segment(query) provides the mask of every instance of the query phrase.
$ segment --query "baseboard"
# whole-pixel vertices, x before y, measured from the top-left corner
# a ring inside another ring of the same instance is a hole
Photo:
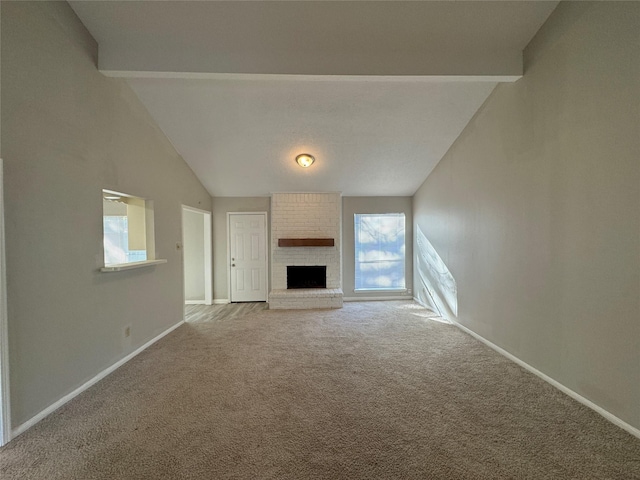
[[[438,308],[431,305],[429,305],[425,303],[418,298],[414,296],[413,300],[421,306],[437,314],[438,315],[447,322],[452,323],[454,323],[450,316],[445,312],[441,312]]]
[[[343,301],[346,302],[371,301],[378,301],[407,300],[411,300],[413,297],[405,295],[406,296],[369,296],[347,297],[343,297]]]
[[[30,428],[62,406],[98,382],[136,356],[150,346],[186,322],[182,320],[153,338],[137,349],[98,374],[70,393],[60,399],[11,431],[11,440]]]
[[[203,300],[185,300],[185,305],[205,305],[207,301]]]
[[[213,302],[213,304],[229,304],[230,302],[230,300],[228,299],[214,299]]]
[[[606,410],[552,378],[533,367],[517,357],[486,339],[473,331],[454,320],[450,322],[463,331],[467,333],[483,343],[492,349],[540,378],[580,403],[588,407],[596,412],[612,423],[626,431],[635,437],[640,438],[640,429],[636,428],[622,420]]]

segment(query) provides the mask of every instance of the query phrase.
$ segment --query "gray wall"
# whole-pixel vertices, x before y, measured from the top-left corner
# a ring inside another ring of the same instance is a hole
[[[3,2],[1,31],[2,89],[1,133],[3,140],[1,153],[5,163],[6,232],[12,426],[18,426],[183,318],[182,263],[176,244],[181,242],[181,203],[208,210],[212,203],[209,195],[170,144],[124,81],[104,77],[96,69],[97,45],[66,3],[38,2]],[[155,233],[157,257],[169,260],[167,264],[116,273],[101,273],[97,270],[103,259],[102,232],[102,188],[120,191],[155,201]],[[123,342],[123,326],[131,324],[131,342]]]
[[[213,272],[214,300],[228,300],[229,296],[228,290],[227,253],[228,245],[227,216],[227,212],[268,212],[267,217],[268,226],[270,223],[270,197],[213,197]],[[268,234],[268,245],[270,245],[270,232]],[[269,269],[270,271],[271,261],[269,257]],[[271,278],[270,272],[268,272],[268,279]]]
[[[204,218],[203,214],[185,210],[183,213],[184,263],[184,280],[185,300],[205,300],[204,237]]]
[[[386,292],[355,292],[355,249],[354,226],[354,214],[359,213],[367,214],[405,213],[405,243],[405,266],[406,288],[412,290],[413,267],[412,265],[413,251],[412,239],[413,233],[412,197],[343,197],[342,205],[343,209],[342,214],[342,240],[343,250],[342,254],[343,268],[343,290],[345,298],[366,297],[412,297],[412,293]]]
[[[640,3],[561,3],[525,51],[526,67],[524,78],[514,84],[499,85],[414,197],[414,222],[432,244],[450,270],[458,285],[458,321],[462,324],[635,427],[640,429],[640,127],[639,123],[640,73]],[[413,279],[418,291],[420,278]]]

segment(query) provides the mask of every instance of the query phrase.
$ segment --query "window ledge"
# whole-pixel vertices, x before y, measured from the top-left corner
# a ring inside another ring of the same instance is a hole
[[[167,259],[156,259],[154,260],[149,260],[145,261],[133,262],[121,264],[114,264],[105,266],[100,269],[101,272],[115,272],[133,269],[151,266],[161,264],[167,263]]]
[[[391,292],[395,293],[402,292],[406,293],[409,290],[406,288],[395,288],[397,289],[391,288],[365,288],[363,289],[354,289],[354,292],[358,293],[361,292],[378,292],[382,293],[387,292]]]

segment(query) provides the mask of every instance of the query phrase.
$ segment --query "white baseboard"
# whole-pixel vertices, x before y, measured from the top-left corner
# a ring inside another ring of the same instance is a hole
[[[414,296],[413,299],[414,301],[423,307],[437,314],[442,318],[448,322],[450,323],[454,323],[450,317],[445,313],[440,312],[436,307],[434,310],[433,306],[428,305],[423,302],[418,298]]]
[[[207,301],[203,300],[185,300],[185,305],[205,305]]]
[[[101,372],[73,391],[43,410],[27,421],[17,427],[11,431],[11,440],[30,428],[78,395],[92,386],[159,340],[186,322],[183,320],[164,331],[134,351]]]
[[[454,320],[450,321],[457,327],[475,338],[494,350],[540,378],[580,403],[590,408],[612,423],[626,431],[635,437],[640,438],[640,429],[636,428],[579,394],[528,364],[522,360],[486,339],[473,331]]]
[[[343,301],[346,302],[371,301],[380,301],[407,300],[411,300],[413,297],[405,295],[403,296],[397,295],[399,296],[369,296],[347,297],[343,297]]]
[[[228,299],[214,299],[213,302],[213,304],[229,304],[230,302],[230,300]]]
[[[524,368],[580,403],[590,408],[612,423],[626,431],[635,437],[640,438],[640,429],[632,426],[596,404],[528,364],[512,354],[491,342],[480,335],[459,323],[451,318],[447,318],[451,323],[463,331],[467,333],[502,355]],[[418,298],[414,297],[414,301],[428,309]]]

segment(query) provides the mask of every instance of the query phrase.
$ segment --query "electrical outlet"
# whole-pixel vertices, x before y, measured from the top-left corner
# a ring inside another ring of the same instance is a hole
[[[412,289],[407,289],[407,294],[410,295],[412,294]]]

